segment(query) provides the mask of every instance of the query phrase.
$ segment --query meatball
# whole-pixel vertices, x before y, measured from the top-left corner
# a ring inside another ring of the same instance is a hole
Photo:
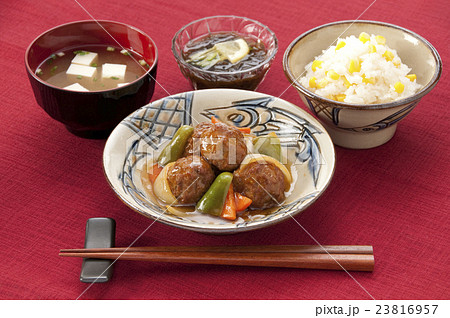
[[[253,200],[251,206],[253,208],[264,209],[277,206],[285,200],[285,196],[284,192],[285,184],[284,175],[280,169],[272,163],[254,161],[246,165],[241,166],[238,170],[234,171],[233,183],[233,187],[236,192],[240,193]]]
[[[168,170],[167,177],[170,189],[179,202],[183,204],[195,204],[207,191],[214,180],[215,176],[209,163],[199,156],[192,156],[184,157],[177,160],[173,166]]]
[[[245,143],[243,134],[236,128],[222,123],[203,123],[198,125],[195,129],[191,139],[189,140],[184,153],[185,155],[196,154],[200,154],[212,165],[221,171],[232,171],[239,167],[240,164],[247,154],[247,148]]]
[[[183,156],[184,157],[191,155],[200,155],[200,146],[201,134],[202,134],[204,130],[211,129],[211,125],[213,125],[214,124],[203,122],[205,123],[201,123],[196,126],[192,135],[188,140],[187,144],[184,151]]]

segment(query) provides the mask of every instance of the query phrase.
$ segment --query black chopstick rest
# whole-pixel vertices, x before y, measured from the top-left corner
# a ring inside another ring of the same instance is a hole
[[[89,218],[86,225],[85,244],[85,248],[109,248],[115,246],[115,232],[116,224],[114,219],[101,217],[99,218]],[[95,259],[83,259],[80,277],[80,281],[84,283],[98,283],[107,282],[111,279],[113,272],[113,260]]]

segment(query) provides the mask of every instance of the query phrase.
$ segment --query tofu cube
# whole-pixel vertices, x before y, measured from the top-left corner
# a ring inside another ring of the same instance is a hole
[[[93,52],[84,51],[80,51],[83,53],[80,53],[76,54],[71,63],[74,64],[89,66],[90,66],[94,63],[98,63],[98,54]]]
[[[69,85],[63,88],[66,89],[75,91],[86,92],[90,91],[78,83],[74,83],[74,84]]]
[[[127,66],[122,64],[116,64],[106,63],[102,65],[102,78],[105,79],[122,80],[123,82],[125,75]]]
[[[92,79],[96,76],[97,72],[97,68],[95,67],[86,66],[82,65],[75,64],[71,64],[66,72],[66,74],[69,78],[73,80],[77,79],[88,78]]]

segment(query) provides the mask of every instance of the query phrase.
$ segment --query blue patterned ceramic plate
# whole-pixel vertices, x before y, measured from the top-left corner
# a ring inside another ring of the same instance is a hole
[[[122,121],[111,134],[106,144],[103,159],[105,173],[112,188],[123,202],[131,208],[145,216],[166,224],[182,228],[206,233],[225,234],[241,232],[265,227],[290,218],[307,208],[324,192],[332,177],[335,165],[335,154],[331,139],[320,123],[302,109],[288,102],[265,94],[250,91],[226,89],[212,89],[181,93],[153,102],[139,109]],[[152,162],[181,125],[195,125],[200,122],[210,121],[210,116],[215,116],[224,122],[240,127],[250,127],[253,134],[257,136],[264,135],[274,131],[280,138],[284,155],[294,180],[282,205],[262,213],[254,213],[241,217],[234,221],[229,221],[196,212],[181,210],[170,212],[156,200],[146,177],[146,169]]]

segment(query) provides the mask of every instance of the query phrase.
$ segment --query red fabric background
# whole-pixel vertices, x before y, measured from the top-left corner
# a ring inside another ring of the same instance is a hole
[[[117,246],[124,246],[131,242],[152,222],[123,205],[108,186],[102,171],[102,153],[105,140],[86,140],[73,136],[37,106],[27,78],[23,60],[26,47],[40,33],[59,24],[90,18],[74,0],[27,1],[19,0],[0,3],[1,91],[0,176],[0,297],[4,299],[76,299],[88,285],[79,282],[81,260],[58,257],[59,248],[83,247],[86,219],[99,216],[112,217],[117,221]],[[352,273],[353,277],[376,299],[449,298],[449,136],[449,76],[446,69],[438,85],[399,126],[393,139],[381,147],[361,151],[336,148],[337,161],[335,175],[327,191],[319,200],[296,219],[322,244],[369,244],[374,246],[376,265],[374,273]],[[279,51],[272,68],[258,91],[277,96],[288,87],[281,63],[284,50],[295,37],[309,29],[328,22],[357,18],[373,1],[278,1],[270,0],[248,1],[150,1],[140,0],[95,1],[79,0],[96,19],[109,19],[131,24],[150,34],[158,46],[160,56],[157,80],[171,95],[191,89],[181,74],[170,51],[172,35],[181,27],[192,20],[211,15],[228,14],[247,16],[268,25],[279,37]],[[80,299],[370,299],[369,295],[344,272],[280,269],[158,264],[122,261],[116,265],[113,279],[110,283],[93,285]],[[446,67],[449,62],[449,6],[446,0],[419,0],[409,1],[378,0],[360,18],[398,24],[422,35],[437,48]],[[292,219],[278,225],[249,233],[230,236],[210,236],[179,229],[156,223],[139,239],[136,245],[315,244]],[[281,97],[304,108],[295,90],[290,87]],[[152,101],[168,95],[157,85]]]

